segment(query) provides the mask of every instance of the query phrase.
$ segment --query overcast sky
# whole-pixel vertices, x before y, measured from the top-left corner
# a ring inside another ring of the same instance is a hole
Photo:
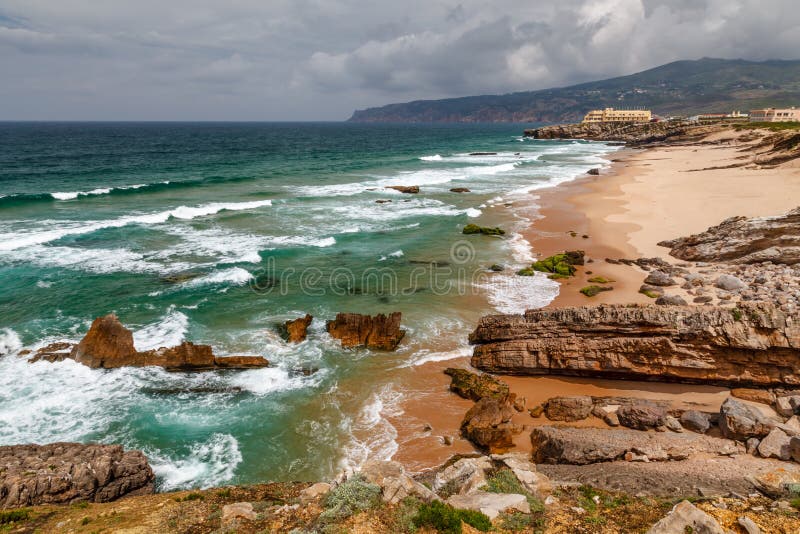
[[[795,0],[145,0],[0,0],[0,120],[343,120],[355,109],[408,100],[540,89],[631,73],[679,59],[714,57],[755,59],[800,59],[800,10]]]

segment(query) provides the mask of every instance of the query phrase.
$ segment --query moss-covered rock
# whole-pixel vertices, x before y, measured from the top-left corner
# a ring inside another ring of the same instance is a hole
[[[610,291],[614,289],[610,287],[591,285],[580,289],[580,293],[584,294],[585,296],[590,297],[596,296],[599,292]]]
[[[529,267],[518,270],[516,274],[520,276],[534,276],[536,272],[532,267]]]
[[[505,231],[498,227],[484,227],[474,224],[467,224],[462,231],[463,234],[471,235],[472,234],[495,235],[504,235]]]
[[[587,280],[591,283],[598,284],[605,284],[615,282],[615,280],[604,278],[606,277],[600,276],[595,276]]]
[[[490,397],[502,400],[509,396],[509,386],[496,378],[488,374],[483,374],[479,375],[463,369],[455,368],[448,368],[443,372],[451,377],[451,381],[450,390],[464,398],[477,401],[485,397]]]
[[[500,264],[492,264],[489,268],[490,271],[497,272],[501,272],[505,270],[504,266]]]
[[[534,262],[531,267],[536,271],[562,275],[563,276],[573,276],[576,270],[574,266],[570,263],[566,254],[557,254],[544,259]]]

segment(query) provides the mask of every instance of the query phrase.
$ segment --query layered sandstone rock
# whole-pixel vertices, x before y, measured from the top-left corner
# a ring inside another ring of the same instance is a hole
[[[342,347],[346,348],[363,346],[368,348],[380,350],[394,350],[405,335],[405,330],[400,329],[401,319],[401,312],[394,312],[388,316],[381,314],[373,316],[350,313],[338,313],[335,319],[326,323],[326,329],[331,336],[341,341]]]
[[[105,445],[70,443],[56,443],[45,445],[18,445],[0,446],[0,508],[11,508],[43,504],[65,504],[78,501],[107,502],[121,497],[153,493],[155,478],[146,458],[140,451],[124,451],[121,445]]]
[[[137,351],[134,346],[132,333],[120,323],[116,315],[110,314],[94,320],[89,330],[82,340],[68,352],[62,352],[66,344],[53,344],[38,352],[30,361],[34,362],[40,359],[55,361],[70,358],[91,368],[103,368],[107,369],[131,366],[137,367],[148,366],[159,366],[171,371],[226,369],[244,369],[266,367],[270,364],[265,358],[258,356],[240,356],[218,357],[214,356],[211,346],[185,342],[173,347],[166,347],[145,351]],[[57,346],[59,351],[48,350]]]
[[[800,322],[767,303],[739,303],[737,308],[677,306],[627,305],[606,305],[546,310],[529,310],[521,315],[495,315],[483,317],[470,337],[470,342],[477,345],[471,361],[474,367],[488,372],[527,375],[547,374],[635,379],[728,385],[800,385]]]
[[[610,430],[595,428],[583,428],[542,426],[533,428],[531,435],[534,463],[574,464],[580,465],[626,459],[637,459],[641,461],[655,461],[684,460],[697,454],[708,454],[726,456],[744,452],[744,448],[732,440],[722,439],[694,433],[650,432],[626,429]]]
[[[800,262],[800,208],[797,208],[781,216],[746,218],[741,216],[730,218],[704,232],[690,236],[660,242],[659,245],[670,248],[670,255],[683,260],[692,261],[740,263],[758,263],[768,261],[775,263],[792,265]]]
[[[287,341],[294,343],[298,343],[304,341],[307,336],[307,329],[314,318],[309,314],[304,315],[306,316],[296,319],[287,321],[284,323],[284,327],[286,334]]]

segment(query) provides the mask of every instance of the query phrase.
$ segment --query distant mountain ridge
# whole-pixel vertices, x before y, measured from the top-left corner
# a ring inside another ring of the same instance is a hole
[[[745,110],[766,106],[800,106],[800,60],[780,60],[756,61],[705,58],[698,60],[677,61],[631,75],[559,88],[495,95],[488,95],[407,102],[354,111],[349,122],[400,122],[405,123],[428,122],[573,122],[581,120],[588,110],[607,107],[626,108],[645,107],[660,115],[689,115],[704,112],[726,112],[735,109]]]

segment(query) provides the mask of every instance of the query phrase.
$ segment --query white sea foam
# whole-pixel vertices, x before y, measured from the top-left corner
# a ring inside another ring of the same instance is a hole
[[[14,354],[18,352],[22,348],[22,344],[18,334],[13,330],[9,328],[0,329],[0,356]]]
[[[428,156],[423,156],[419,158],[420,160],[425,161],[442,161],[442,156],[438,154],[434,154],[436,155]]]
[[[0,233],[0,251],[6,251],[53,241],[69,235],[78,235],[90,233],[103,229],[123,227],[132,224],[160,224],[166,222],[171,218],[187,220],[198,217],[211,215],[228,210],[233,211],[254,209],[271,205],[271,200],[230,203],[212,203],[194,207],[180,206],[174,209],[147,214],[130,215],[103,221],[92,221],[87,223],[52,221],[43,221],[47,226],[35,230],[19,231],[8,233]]]
[[[400,416],[403,412],[399,405],[402,398],[402,393],[395,391],[391,385],[386,385],[376,392],[372,394],[352,424],[350,442],[345,448],[345,454],[342,467],[347,472],[355,472],[369,460],[390,460],[398,450],[397,431],[394,427],[386,418]]]
[[[171,270],[176,270],[189,266],[175,263],[167,267],[159,263],[150,261],[141,253],[133,252],[123,248],[109,249],[98,249],[62,246],[33,245],[29,247],[9,251],[0,257],[0,261],[4,263],[26,262],[48,268],[71,269],[103,274],[115,272],[134,272],[139,273],[154,272],[167,272]]]
[[[169,347],[177,345],[184,341],[188,326],[188,317],[180,311],[176,311],[172,305],[165,316],[160,320],[133,332],[134,343],[137,350],[141,351],[155,349],[161,347]]]
[[[447,351],[432,351],[425,349],[418,351],[410,360],[403,363],[398,367],[404,368],[422,365],[426,363],[433,362],[446,361],[454,359],[469,357],[472,353],[472,348],[468,346],[464,346],[453,350]]]
[[[215,271],[207,275],[189,280],[183,284],[186,287],[195,287],[204,285],[219,284],[243,285],[249,282],[254,276],[245,269],[238,267],[231,268]]]
[[[473,208],[468,208],[465,212],[468,217],[472,218],[480,216],[482,214],[481,210]]]
[[[62,192],[54,192],[50,194],[54,199],[61,200],[72,200],[82,196],[91,196],[108,194],[115,190],[122,190],[139,189],[145,187],[151,184],[133,184],[135,185],[101,188],[97,188],[92,190],[86,191]],[[171,183],[168,181],[163,181],[162,184],[166,184]]]
[[[155,473],[160,481],[160,490],[171,490],[188,487],[207,488],[222,485],[232,479],[238,466],[242,461],[242,455],[239,448],[239,444],[235,437],[229,434],[214,433],[206,441],[193,445],[188,454],[183,454],[176,458],[157,451],[152,452],[146,451],[149,460]]]
[[[508,314],[521,313],[528,309],[540,308],[548,304],[559,294],[559,283],[549,279],[542,273],[537,272],[535,276],[497,275],[493,276],[485,283],[480,286],[485,290],[490,303],[497,311]]]
[[[320,238],[309,236],[281,236],[279,237],[274,237],[270,239],[271,243],[279,245],[290,245],[311,246],[323,248],[332,246],[336,244],[336,241],[334,237],[326,237]]]

